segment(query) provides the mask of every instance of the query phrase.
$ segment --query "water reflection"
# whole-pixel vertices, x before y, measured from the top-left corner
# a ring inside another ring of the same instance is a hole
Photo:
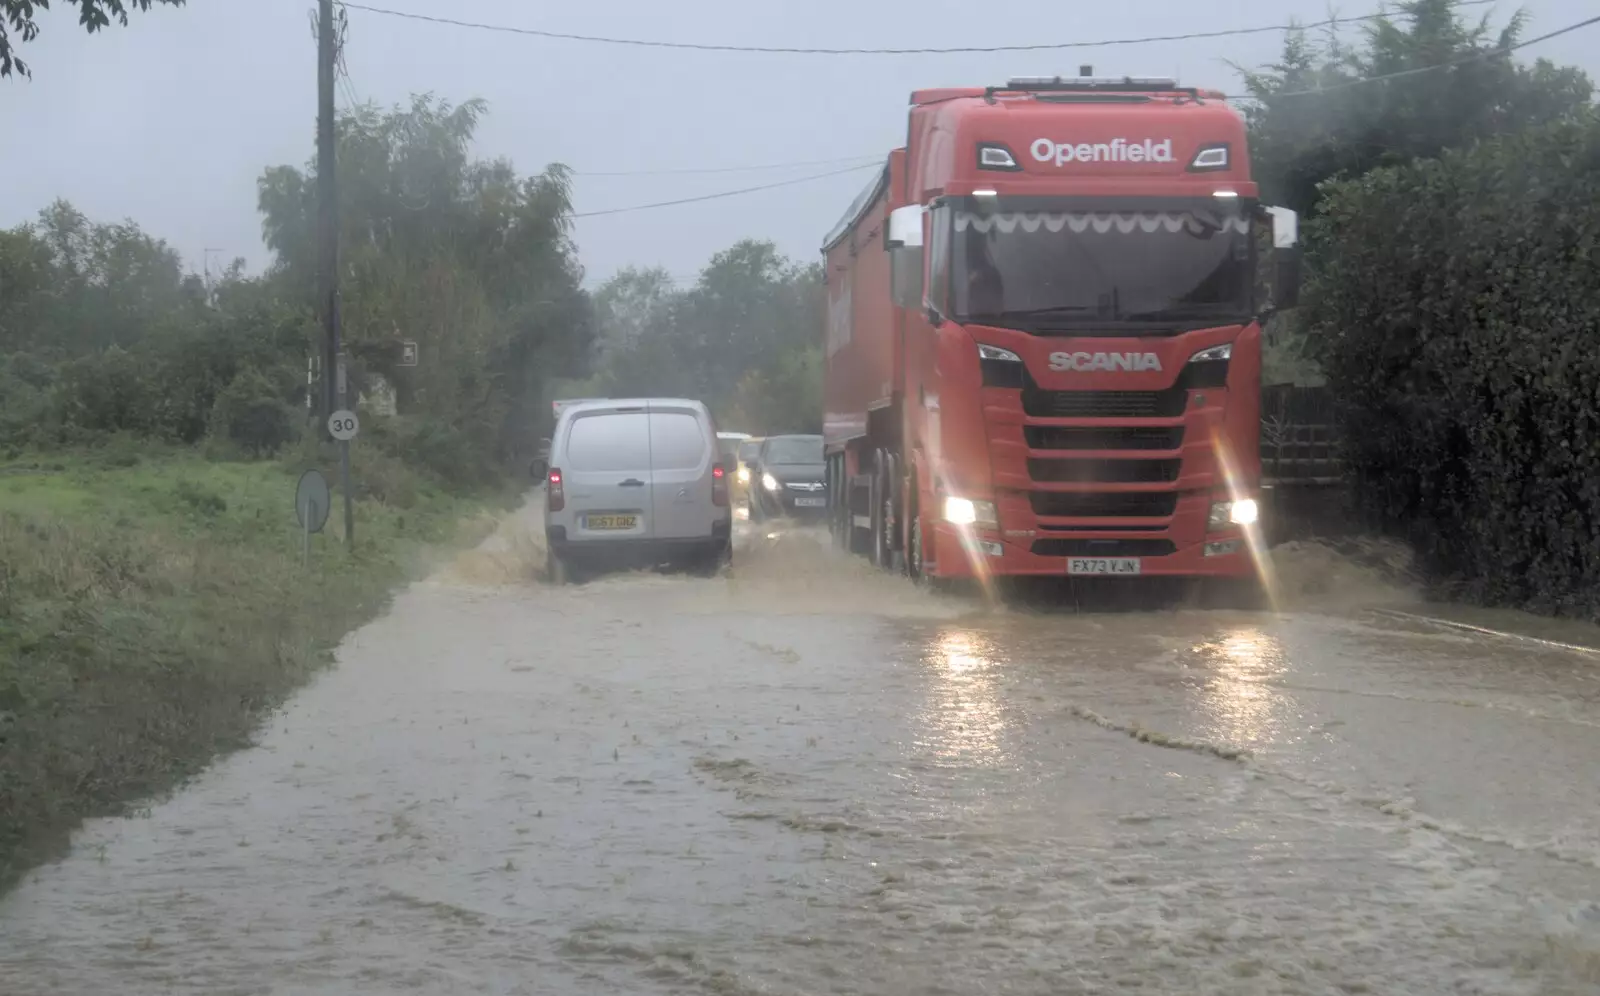
[[[922,662],[930,679],[928,703],[921,709],[915,742],[919,749],[931,755],[940,766],[992,765],[1005,759],[1000,737],[1006,725],[998,694],[998,668],[1005,659],[991,639],[981,633],[965,629],[948,629],[934,637],[922,654]]]
[[[1285,726],[1285,699],[1271,684],[1288,669],[1287,653],[1281,641],[1255,627],[1239,627],[1214,640],[1194,645],[1190,651],[1197,664],[1208,672],[1201,690],[1203,708],[1209,714],[1211,735],[1233,744],[1247,745],[1278,736]]]

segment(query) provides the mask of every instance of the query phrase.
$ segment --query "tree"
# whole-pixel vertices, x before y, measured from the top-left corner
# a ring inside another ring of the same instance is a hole
[[[1362,45],[1348,45],[1334,27],[1317,44],[1302,31],[1290,32],[1278,64],[1242,75],[1253,102],[1247,108],[1254,168],[1266,199],[1313,217],[1319,208],[1321,183],[1332,178],[1353,178],[1379,167],[1406,163],[1496,136],[1572,117],[1588,107],[1594,87],[1585,73],[1573,67],[1558,68],[1546,60],[1520,66],[1502,52],[1517,42],[1527,24],[1526,12],[1518,12],[1496,33],[1487,18],[1468,24],[1452,0],[1411,0],[1400,4],[1401,19],[1381,18],[1367,24]]]
[[[595,293],[598,326],[609,336],[600,367],[599,389],[610,395],[681,395],[705,399],[727,427],[747,431],[804,431],[821,423],[821,360],[819,342],[824,307],[820,265],[799,266],[782,256],[771,242],[744,240],[715,255],[692,288],[674,290],[663,272],[623,270]]]
[[[602,362],[611,355],[637,347],[655,319],[660,315],[677,293],[671,276],[663,268],[638,269],[630,267],[620,271],[603,285],[594,297],[597,320],[597,342]]]
[[[62,359],[114,345],[131,346],[190,317],[203,298],[187,284],[179,255],[165,241],[148,236],[135,222],[94,223],[68,202],[59,200],[40,212],[38,221],[0,234],[0,351],[30,350]]]
[[[10,77],[14,73],[31,78],[31,68],[16,54],[12,38],[13,33],[22,43],[32,42],[41,30],[34,18],[36,10],[49,10],[52,0],[0,0],[0,78]],[[120,25],[127,26],[129,10],[148,11],[153,3],[182,7],[187,0],[63,0],[64,4],[78,8],[80,25],[92,33],[109,26],[114,18]]]
[[[1600,114],[1530,130],[1401,167],[1380,169],[1324,188],[1325,216],[1316,230],[1321,266],[1304,308],[1313,335],[1323,342],[1329,383],[1340,399],[1353,497],[1374,522],[1410,540],[1435,578],[1459,583],[1457,592],[1483,601],[1600,617],[1600,421],[1595,402],[1600,375],[1600,289],[1593,277],[1600,248]]]
[[[378,375],[394,386],[402,412],[434,420],[430,438],[455,437],[446,445],[507,459],[516,459],[536,446],[545,384],[555,377],[586,374],[593,340],[593,315],[571,234],[570,170],[554,163],[535,176],[519,177],[510,162],[473,160],[469,145],[487,106],[477,99],[457,105],[420,94],[408,106],[382,110],[370,104],[340,116],[339,127],[342,325],[355,383]],[[264,235],[275,256],[271,278],[310,312],[315,284],[316,179],[314,162],[303,170],[283,165],[266,170],[257,185]],[[415,368],[399,367],[402,339],[418,342],[421,363]]]

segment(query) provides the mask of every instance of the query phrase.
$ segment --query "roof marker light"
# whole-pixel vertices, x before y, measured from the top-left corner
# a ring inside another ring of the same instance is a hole
[[[1020,171],[1021,168],[1014,155],[1006,146],[996,143],[981,143],[978,147],[978,169],[986,170]]]
[[[1195,155],[1188,168],[1192,172],[1198,172],[1219,171],[1228,169],[1230,165],[1230,153],[1229,146],[1225,144],[1216,144],[1202,147]]]

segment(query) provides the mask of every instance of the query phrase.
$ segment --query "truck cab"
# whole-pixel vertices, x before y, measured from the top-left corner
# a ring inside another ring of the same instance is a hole
[[[841,542],[920,577],[982,577],[988,575],[1251,576],[1259,481],[1260,318],[1270,306],[1292,304],[1297,276],[1293,214],[1261,206],[1249,168],[1244,120],[1219,95],[1161,79],[1015,79],[1002,86],[913,93],[908,139],[830,237],[827,418],[835,533]],[[1260,279],[1270,253],[1278,271]]]

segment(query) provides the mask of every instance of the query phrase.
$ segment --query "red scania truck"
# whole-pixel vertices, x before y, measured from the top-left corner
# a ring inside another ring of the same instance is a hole
[[[1261,205],[1249,168],[1244,121],[1219,93],[1180,86],[1168,79],[1082,77],[1015,79],[1002,86],[922,90],[911,96],[908,136],[824,242],[827,301],[824,423],[834,541],[920,580],[1023,576],[1095,575],[1249,579],[1256,569],[1249,543],[1258,514],[1261,321],[1268,308],[1293,305],[1298,279],[1295,215]]]

